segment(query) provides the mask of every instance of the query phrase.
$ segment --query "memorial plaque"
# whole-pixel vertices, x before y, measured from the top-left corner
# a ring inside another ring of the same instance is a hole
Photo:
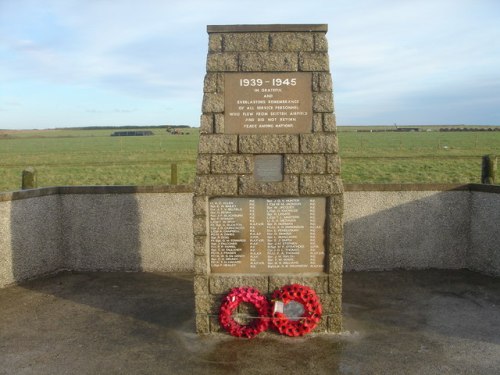
[[[300,133],[310,133],[312,129],[312,73],[292,72],[288,73],[225,73],[225,109],[224,120],[225,132],[229,134]]]
[[[263,182],[275,182],[283,180],[283,155],[256,155],[254,159],[254,177],[256,181]]]
[[[307,198],[214,198],[210,200],[209,208],[210,226],[210,265],[212,273],[265,274],[288,273],[323,273],[325,258],[324,233],[326,198],[321,197]]]

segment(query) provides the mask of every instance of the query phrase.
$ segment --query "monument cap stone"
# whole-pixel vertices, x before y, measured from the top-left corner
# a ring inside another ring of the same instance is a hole
[[[326,33],[328,30],[328,24],[236,24],[234,25],[207,25],[207,33],[230,33],[253,32],[322,32]]]

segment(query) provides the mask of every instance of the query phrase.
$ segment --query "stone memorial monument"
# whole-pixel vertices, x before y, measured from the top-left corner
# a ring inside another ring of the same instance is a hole
[[[340,176],[340,165],[326,34],[328,25],[287,25],[242,25],[208,26],[209,42],[202,109],[196,178],[193,202],[194,216],[196,325],[198,333],[205,334],[222,331],[217,316],[222,297],[234,287],[251,286],[267,295],[286,284],[298,283],[312,288],[320,299],[323,311],[322,320],[313,332],[339,332],[341,328],[341,312],[343,233],[342,221],[343,203],[343,188]]]

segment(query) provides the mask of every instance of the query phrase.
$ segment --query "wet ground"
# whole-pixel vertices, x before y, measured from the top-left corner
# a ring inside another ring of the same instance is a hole
[[[195,334],[192,275],[137,273],[67,273],[0,290],[0,374],[498,374],[500,370],[500,280],[467,271],[426,271],[357,272],[344,274],[344,333],[340,335],[317,335],[300,338],[289,338],[271,334],[251,340],[223,336],[199,337]]]

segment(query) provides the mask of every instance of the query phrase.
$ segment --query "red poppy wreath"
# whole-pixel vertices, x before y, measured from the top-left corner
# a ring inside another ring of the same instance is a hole
[[[298,284],[291,284],[283,287],[275,291],[272,295],[271,299],[274,303],[272,323],[277,330],[282,334],[289,336],[301,336],[308,333],[314,329],[320,321],[322,313],[322,307],[318,298],[314,290],[308,287]],[[283,306],[292,301],[298,302],[303,305],[304,311],[302,315],[296,319],[291,319],[276,307],[279,302]]]
[[[268,328],[269,324],[269,317],[270,306],[266,297],[260,293],[257,289],[250,287],[238,287],[232,289],[224,298],[219,311],[219,321],[222,327],[233,336],[240,337],[252,338]],[[235,321],[233,317],[233,313],[242,302],[250,303],[254,306],[259,316],[246,325],[241,324]]]

